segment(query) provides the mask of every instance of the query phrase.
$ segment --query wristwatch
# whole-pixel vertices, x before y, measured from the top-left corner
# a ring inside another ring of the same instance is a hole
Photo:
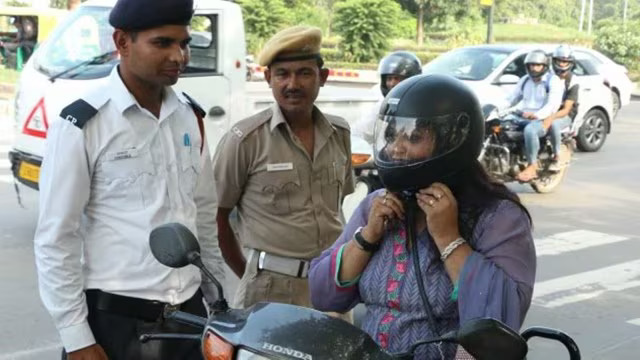
[[[365,240],[361,233],[363,227],[359,227],[356,231],[354,235],[354,238],[359,248],[367,252],[372,253],[376,252],[379,249],[380,245],[379,243],[374,244],[369,242]]]

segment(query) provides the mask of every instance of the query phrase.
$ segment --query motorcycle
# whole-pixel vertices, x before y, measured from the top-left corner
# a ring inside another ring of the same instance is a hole
[[[519,181],[516,176],[528,166],[525,151],[523,131],[519,125],[508,119],[507,115],[522,115],[511,108],[501,112],[490,104],[482,108],[485,116],[485,139],[479,160],[488,172],[496,178],[505,182]],[[538,159],[538,170],[535,178],[527,182],[537,193],[549,193],[556,189],[566,175],[575,147],[574,139],[578,130],[575,123],[570,128],[564,129],[562,133],[558,164],[556,169],[552,168],[553,149],[548,135],[540,139],[541,143]]]
[[[389,354],[374,342],[370,336],[360,329],[344,321],[312,309],[286,304],[261,302],[247,309],[230,309],[225,299],[221,285],[203,264],[198,242],[193,234],[184,225],[173,223],[155,228],[150,235],[150,246],[154,257],[161,263],[175,269],[195,264],[213,283],[218,291],[218,299],[209,306],[208,319],[169,308],[165,312],[165,319],[177,321],[202,330],[202,335],[180,334],[145,334],[139,339],[143,342],[164,339],[201,342],[204,360],[317,359],[339,359],[406,360],[412,359],[417,348],[425,344],[441,342],[457,343],[478,360],[523,360],[528,352],[527,340],[533,337],[540,337],[559,341],[568,349],[571,360],[580,360],[580,353],[576,344],[568,335],[556,330],[538,327],[527,329],[520,335],[495,319],[481,318],[466,322],[459,330],[450,332],[438,338],[421,341],[414,344],[407,353]]]

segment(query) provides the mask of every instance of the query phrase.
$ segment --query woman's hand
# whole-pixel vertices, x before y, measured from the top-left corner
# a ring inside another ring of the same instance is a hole
[[[429,232],[440,250],[441,251],[448,245],[460,237],[458,223],[458,208],[456,199],[450,190],[446,185],[439,183],[434,183],[429,187],[421,190],[416,195],[419,207],[423,210],[426,215],[427,227]]]
[[[366,241],[375,244],[381,240],[388,220],[397,219],[404,219],[404,210],[402,202],[393,194],[385,190],[381,195],[373,199],[371,208],[369,212],[367,225],[362,230],[362,235]]]

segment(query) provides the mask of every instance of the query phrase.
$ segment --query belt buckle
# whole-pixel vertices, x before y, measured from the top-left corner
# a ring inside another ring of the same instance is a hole
[[[164,305],[163,312],[163,317],[166,318],[170,316],[173,313],[181,309],[179,304],[173,305],[167,303],[167,304]]]

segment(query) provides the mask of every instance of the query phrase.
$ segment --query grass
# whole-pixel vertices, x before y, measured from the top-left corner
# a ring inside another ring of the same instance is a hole
[[[494,41],[501,43],[507,42],[530,43],[564,43],[590,45],[593,43],[594,37],[585,33],[581,33],[575,29],[563,28],[547,24],[494,24]],[[426,34],[427,39],[436,42],[442,42],[452,37],[455,33],[451,31],[445,31],[443,32],[431,32]],[[474,26],[472,32],[484,39],[486,36],[487,28],[486,24],[479,24]]]
[[[529,25],[505,24],[496,24],[494,28],[494,36],[496,42],[518,42],[551,43],[570,43],[588,45],[593,43],[594,37],[585,33],[581,33],[574,29],[560,28],[556,26],[547,24]],[[483,27],[486,33],[486,26]]]

